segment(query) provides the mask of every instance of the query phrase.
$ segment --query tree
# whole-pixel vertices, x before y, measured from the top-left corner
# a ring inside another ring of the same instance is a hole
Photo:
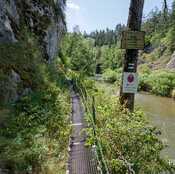
[[[172,5],[172,9],[171,20],[174,25],[175,23],[175,0],[174,0]]]
[[[79,25],[77,25],[73,27],[73,32],[79,34],[81,33]]]
[[[93,49],[94,44],[93,40],[88,38],[86,40],[83,36],[83,35],[76,33],[70,33],[66,35],[62,44],[61,50],[63,55],[63,57],[67,59],[67,61],[66,61],[68,65],[67,66],[71,69],[75,71],[79,71],[88,75],[90,75],[94,73],[95,69],[95,62],[94,58]]]
[[[164,12],[167,13],[168,9],[167,0],[164,0]]]
[[[131,0],[130,8],[129,12],[128,23],[128,29],[135,31],[137,31],[141,30],[142,18],[144,2],[144,0]],[[124,61],[123,76],[124,74],[124,72],[129,72],[136,73],[137,71],[137,64],[138,54],[138,50],[135,49],[131,50],[127,49],[129,50],[126,50],[126,53]],[[127,93],[123,93],[122,88],[121,86],[120,100],[121,104],[126,106],[130,111],[133,111],[134,107],[134,98],[135,96],[132,92],[131,94]],[[133,64],[134,65],[132,70],[130,69],[129,68],[129,64]]]

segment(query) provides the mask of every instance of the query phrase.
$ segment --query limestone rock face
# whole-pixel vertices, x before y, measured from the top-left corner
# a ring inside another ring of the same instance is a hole
[[[60,37],[61,33],[60,31],[59,33],[58,26],[50,26],[47,31],[46,34],[46,36],[44,38],[46,49],[46,55],[47,53],[49,60],[48,58],[49,62],[54,58],[54,57],[58,50],[60,38],[59,35]],[[63,24],[59,24],[60,27]],[[59,39],[54,39],[57,38]]]
[[[0,101],[4,101],[2,102],[7,103],[16,102],[14,101],[18,100],[20,94],[19,93],[18,87],[20,84],[22,82],[20,77],[18,73],[17,73],[13,70],[12,70],[7,79],[3,80],[2,79],[0,83],[1,87],[2,92],[1,90],[0,92]]]
[[[18,14],[16,5],[15,1],[11,0],[7,1],[8,0],[0,0],[0,43],[8,43],[15,42],[17,41],[15,37],[14,30],[12,25],[14,25],[11,23],[16,23],[14,24],[19,25],[19,14]]]
[[[40,49],[41,47],[42,57],[49,63],[57,55],[60,41],[64,32],[66,28],[64,17],[65,0],[0,0],[0,46],[7,45],[11,46],[16,44],[22,40],[24,31],[33,35],[34,35]],[[14,64],[13,60],[17,62],[21,61],[13,59],[13,52],[12,55],[9,59],[8,52],[6,49],[7,53],[0,53],[0,103],[5,103],[14,102],[18,100],[20,96],[26,95],[32,91],[30,84],[27,87],[24,82],[25,78],[23,78],[18,66],[16,67],[12,66],[8,66],[8,64]],[[6,58],[8,60],[5,69],[3,63]],[[3,58],[1,54],[7,54]],[[6,73],[5,76],[2,77],[3,73]],[[23,69],[26,70],[24,64]],[[17,59],[22,59],[22,56]]]
[[[44,57],[49,61],[54,58],[57,53],[59,45],[59,40],[60,40],[65,29],[64,15],[63,12],[65,4],[65,0],[52,0],[48,1],[42,0],[0,0],[0,43],[13,43],[18,41],[18,39],[22,25],[26,25],[30,30],[32,32],[38,36],[41,45],[43,50]]]
[[[175,52],[174,52],[171,58],[171,59],[167,65],[167,68],[170,69],[175,70]]]

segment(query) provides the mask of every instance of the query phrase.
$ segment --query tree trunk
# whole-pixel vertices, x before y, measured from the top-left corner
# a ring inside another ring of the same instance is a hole
[[[128,24],[127,23],[128,30],[135,31],[140,31],[141,29],[142,20],[142,16],[144,4],[144,0],[131,0],[130,7],[129,11]],[[126,50],[125,58],[124,59],[124,63],[123,72],[132,72],[136,73],[137,71],[137,70],[138,50],[134,49],[136,50]],[[131,111],[135,110],[134,109],[134,102],[135,94],[124,93],[122,92],[122,88],[121,86],[120,97],[120,101],[122,105],[123,105]],[[133,69],[129,69],[128,67],[130,64],[134,64],[134,68]],[[123,79],[122,81],[122,87],[123,85]]]

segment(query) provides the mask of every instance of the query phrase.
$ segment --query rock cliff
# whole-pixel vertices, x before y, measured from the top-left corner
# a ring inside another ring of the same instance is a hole
[[[20,96],[29,92],[36,87],[36,83],[34,83],[32,78],[38,77],[39,80],[41,78],[37,75],[39,58],[37,57],[42,57],[43,61],[47,62],[51,62],[53,58],[57,55],[59,48],[60,41],[64,32],[66,29],[65,19],[64,16],[65,0],[0,0],[0,103],[4,103],[13,102],[17,100]],[[38,52],[40,49],[41,55]],[[37,44],[38,48],[35,48]]]
[[[44,55],[45,58],[50,61],[57,54],[59,42],[62,36],[63,31],[65,30],[64,12],[65,0],[0,0],[0,43],[13,43],[18,41],[19,34],[21,29],[24,25],[28,27],[31,31],[37,35],[41,45],[43,49]]]

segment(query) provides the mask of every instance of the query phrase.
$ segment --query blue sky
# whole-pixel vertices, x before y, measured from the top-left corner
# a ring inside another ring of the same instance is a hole
[[[67,7],[66,11],[67,25],[69,31],[72,31],[72,29],[75,25],[79,25],[81,30],[82,31],[86,30],[88,32],[95,31],[93,30],[99,29],[103,29],[107,27],[111,29],[112,29],[119,23],[125,24],[127,23],[129,4],[130,4],[130,0],[67,0]],[[161,8],[163,4],[163,0],[145,0],[144,12],[144,16],[146,16],[150,11],[156,7]],[[171,8],[172,1],[174,0],[168,0],[168,4]]]

